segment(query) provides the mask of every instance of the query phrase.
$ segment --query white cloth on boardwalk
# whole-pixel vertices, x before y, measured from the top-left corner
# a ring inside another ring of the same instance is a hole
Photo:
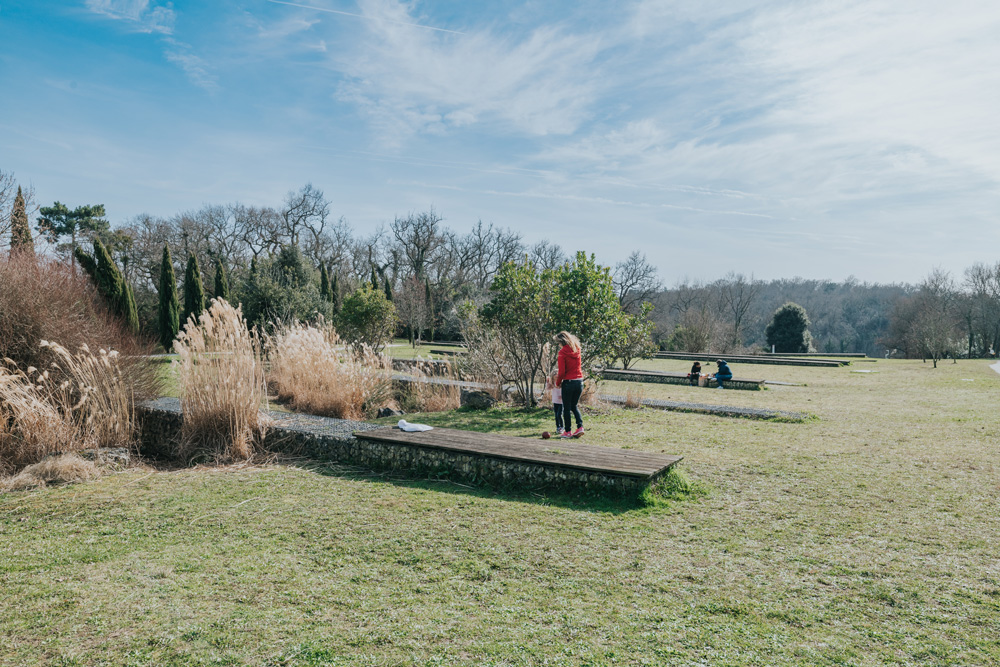
[[[434,428],[429,425],[410,423],[402,419],[398,423],[398,428],[403,431],[412,432],[416,432],[432,430]]]

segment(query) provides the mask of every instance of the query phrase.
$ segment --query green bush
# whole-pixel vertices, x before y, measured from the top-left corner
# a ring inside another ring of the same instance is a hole
[[[332,318],[333,304],[323,298],[313,278],[312,270],[301,262],[301,255],[296,252],[288,252],[275,257],[255,261],[240,291],[239,299],[243,306],[243,311],[249,324],[270,327],[271,322],[292,321],[312,322],[320,318]]]
[[[391,339],[395,331],[397,320],[394,304],[387,299],[385,293],[380,289],[374,289],[364,283],[360,288],[344,300],[338,319],[339,329],[346,339],[355,347],[363,345],[370,347],[376,352],[380,352]]]

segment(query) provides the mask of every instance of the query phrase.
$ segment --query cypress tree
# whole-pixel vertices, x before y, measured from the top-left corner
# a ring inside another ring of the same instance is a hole
[[[205,297],[203,284],[201,278],[200,271],[196,257],[192,253],[188,259],[184,283],[184,304],[183,321],[186,325],[189,318],[193,316],[197,321],[205,307]]]
[[[322,300],[329,302],[333,301],[329,275],[325,264],[321,266],[320,285],[320,292]]]
[[[139,327],[137,308],[132,289],[114,262],[106,248],[99,239],[94,239],[94,255],[88,254],[79,247],[74,248],[74,257],[91,279],[113,315],[121,319],[133,333],[138,333]]]
[[[137,307],[133,291],[130,284],[125,279],[124,284],[125,294],[124,311],[123,315],[128,328],[134,333],[138,333],[139,329],[139,323]]]
[[[387,276],[386,276],[384,280],[384,290],[387,300],[391,302],[393,299],[392,288]]]
[[[175,275],[168,246],[165,244],[161,263],[158,290],[159,295],[158,320],[159,340],[165,351],[169,352],[180,328],[180,308]]]
[[[19,185],[11,214],[11,240],[10,244],[12,253],[27,255],[34,257],[35,253],[34,245],[26,212],[26,206],[21,187]]]
[[[334,314],[339,313],[341,308],[341,297],[339,287],[338,273],[334,273],[332,277],[331,290],[331,298],[333,305],[333,310]]]
[[[97,265],[93,256],[85,252],[81,247],[77,246],[74,250],[73,253],[76,260],[84,271],[96,285],[97,283],[97,278],[96,274],[97,270]]]
[[[96,268],[94,277],[98,290],[105,296],[112,311],[117,315],[123,315],[125,311],[125,283],[121,274],[104,245],[99,239],[94,239],[94,258],[96,262]]]
[[[258,272],[257,259],[255,255],[251,261],[250,269],[250,273],[251,277],[255,277]]]
[[[374,266],[372,266],[371,271],[371,285],[373,291],[378,291],[380,287],[377,277],[376,270]]]
[[[227,275],[220,258],[215,258],[215,276],[214,293],[215,297],[230,302],[230,290]]]

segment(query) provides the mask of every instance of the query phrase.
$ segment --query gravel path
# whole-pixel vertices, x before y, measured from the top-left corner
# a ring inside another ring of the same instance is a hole
[[[642,405],[649,408],[718,415],[722,416],[761,419],[778,418],[799,421],[803,421],[809,418],[808,414],[804,413],[756,408],[694,403],[671,401],[659,399],[642,399]],[[488,389],[488,385],[472,382],[462,382],[444,378],[415,378],[397,373],[392,379],[403,381],[462,386],[466,388],[481,389]],[[626,402],[625,396],[601,394],[597,397],[602,401],[623,406]]]

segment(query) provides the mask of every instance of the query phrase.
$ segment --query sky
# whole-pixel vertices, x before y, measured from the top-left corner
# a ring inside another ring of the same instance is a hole
[[[733,271],[765,279],[798,278],[916,283],[936,267],[960,276],[970,264],[1000,260],[1000,4],[991,0],[778,0],[676,1],[520,0],[511,2],[359,0],[25,0],[0,2],[0,169],[35,187],[38,203],[103,204],[115,225],[142,213],[167,217],[208,204],[279,205],[286,193],[312,182],[361,236],[394,219],[433,208],[453,231],[467,232],[477,220],[518,231],[528,244],[547,239],[569,251],[586,250],[609,266],[641,250],[667,285],[683,280],[713,280]]]

